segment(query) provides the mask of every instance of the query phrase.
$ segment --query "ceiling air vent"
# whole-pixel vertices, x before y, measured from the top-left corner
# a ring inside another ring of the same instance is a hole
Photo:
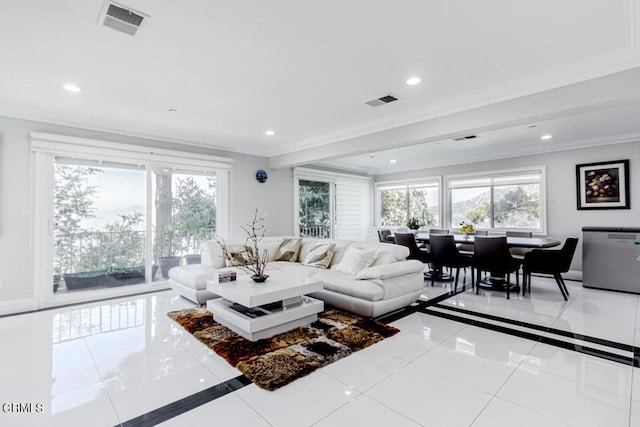
[[[110,1],[106,1],[101,12],[98,22],[105,26],[130,35],[135,35],[145,21],[145,19],[150,16],[134,10],[124,5]]]
[[[463,141],[468,140],[475,139],[478,137],[475,135],[467,135],[469,136],[464,136],[455,138],[452,140],[457,141]]]
[[[398,100],[399,99],[394,96],[390,94],[367,102],[365,104],[375,107],[393,102]]]

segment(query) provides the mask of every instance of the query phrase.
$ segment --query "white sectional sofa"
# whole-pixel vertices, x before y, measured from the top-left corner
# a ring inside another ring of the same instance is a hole
[[[408,305],[417,300],[423,288],[423,264],[415,260],[405,260],[410,251],[404,246],[375,242],[366,242],[346,240],[302,238],[295,262],[274,260],[283,241],[292,237],[264,237],[260,242],[260,250],[268,250],[270,260],[266,271],[281,270],[293,275],[306,277],[323,282],[324,290],[311,294],[315,298],[321,299],[330,305],[362,315],[370,317],[376,317]],[[169,274],[171,286],[185,297],[199,304],[218,296],[206,290],[206,281],[212,278],[218,269],[227,269],[219,243],[209,240],[202,245],[202,264],[177,267],[170,270]],[[371,265],[353,273],[337,270],[344,267],[344,263],[340,264],[345,254],[351,246],[350,255],[364,250],[373,251],[374,257]],[[303,265],[303,261],[314,248],[325,243],[335,243],[335,249],[328,268],[320,268]],[[243,239],[226,240],[227,245],[244,243]]]

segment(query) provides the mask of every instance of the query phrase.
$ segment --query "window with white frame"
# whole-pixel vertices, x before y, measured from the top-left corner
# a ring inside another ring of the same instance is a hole
[[[543,166],[525,170],[497,171],[478,174],[459,176],[450,176],[446,178],[448,195],[448,219],[451,227],[455,228],[464,222],[473,224],[477,229],[498,230],[521,230],[545,233],[545,195],[544,190],[545,170]]]
[[[423,227],[434,226],[440,226],[440,179],[436,178],[405,182],[384,182],[376,184],[377,226],[405,226],[410,218],[416,218]]]

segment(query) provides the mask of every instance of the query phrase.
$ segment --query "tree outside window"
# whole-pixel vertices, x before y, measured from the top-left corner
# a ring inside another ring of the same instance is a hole
[[[432,184],[413,184],[391,185],[380,185],[377,190],[379,195],[380,205],[380,226],[405,226],[410,218],[416,218],[424,226],[437,226],[439,223],[439,209],[438,205],[439,195],[438,183]]]
[[[541,172],[528,171],[521,174],[488,176],[473,178],[450,179],[448,183],[450,194],[450,221],[453,226],[465,222],[474,224],[476,228],[489,229],[509,229],[542,230],[541,213]]]

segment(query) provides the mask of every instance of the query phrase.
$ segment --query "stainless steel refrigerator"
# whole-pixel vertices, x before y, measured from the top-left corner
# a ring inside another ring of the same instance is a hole
[[[622,227],[583,227],[583,250],[582,255],[583,283],[584,287],[628,292],[640,294],[640,228]]]

